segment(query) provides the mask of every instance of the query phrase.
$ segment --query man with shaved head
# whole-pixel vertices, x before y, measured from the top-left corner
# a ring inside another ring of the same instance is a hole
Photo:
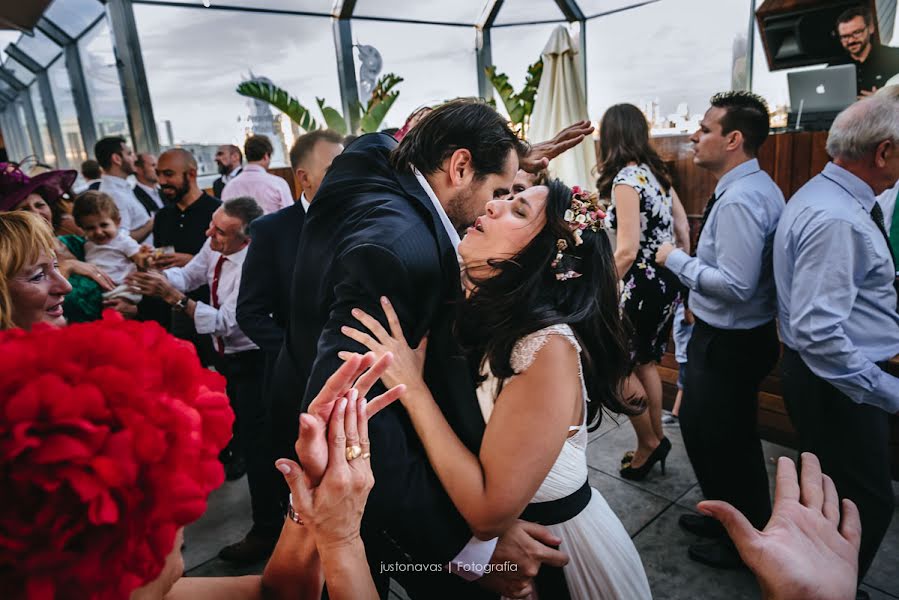
[[[175,148],[162,153],[158,159],[156,172],[165,206],[156,213],[154,229],[154,235],[157,248],[171,247],[175,252],[164,254],[156,260],[156,266],[162,269],[185,266],[203,246],[206,240],[206,232],[213,214],[222,203],[204,192],[197,185],[197,164],[193,155],[184,149]],[[182,313],[174,312],[171,318],[171,330],[174,335],[193,342],[203,363],[209,365],[213,362],[214,352],[210,336],[197,334],[193,321]],[[208,286],[189,292],[188,297],[196,301],[208,301],[210,296]],[[229,478],[236,473],[228,472]]]
[[[222,193],[226,184],[239,175],[242,171],[242,164],[243,156],[239,147],[232,144],[226,144],[218,147],[215,157],[215,162],[217,163],[220,177],[213,182],[213,191],[216,197],[221,198]]]

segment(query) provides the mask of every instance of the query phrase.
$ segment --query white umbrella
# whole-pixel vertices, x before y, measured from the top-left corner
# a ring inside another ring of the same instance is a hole
[[[577,46],[565,27],[559,26],[552,33],[542,53],[544,65],[528,132],[529,139],[539,141],[549,139],[562,129],[575,122],[588,119],[585,88],[579,64]],[[594,141],[589,135],[582,143],[553,160],[549,166],[551,174],[571,186],[578,185],[591,190],[595,189],[595,176],[592,172],[596,163]]]

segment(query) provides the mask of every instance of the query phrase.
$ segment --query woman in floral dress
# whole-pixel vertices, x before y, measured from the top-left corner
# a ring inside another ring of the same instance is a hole
[[[616,234],[615,260],[621,283],[620,308],[632,327],[631,348],[634,368],[628,382],[629,393],[636,398],[644,399],[648,409],[640,415],[631,418],[637,437],[637,451],[627,453],[622,461],[621,476],[630,479],[644,479],[656,462],[661,462],[663,473],[665,459],[672,446],[662,430],[662,383],[655,364],[660,361],[670,334],[672,318],[681,288],[678,278],[655,263],[655,252],[662,243],[672,241],[689,252],[689,230],[685,211],[673,189],[668,169],[650,144],[648,124],[643,114],[632,104],[620,104],[610,108],[603,117],[600,130],[600,175],[597,185],[600,196],[610,201],[606,226]]]

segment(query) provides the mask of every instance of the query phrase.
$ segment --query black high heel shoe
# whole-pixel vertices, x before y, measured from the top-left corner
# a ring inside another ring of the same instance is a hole
[[[662,439],[658,446],[654,450],[644,464],[639,467],[632,467],[629,463],[620,470],[620,475],[626,479],[636,481],[641,481],[646,478],[656,462],[660,462],[661,471],[664,476],[665,472],[665,463],[667,456],[671,449],[671,444],[667,437]]]

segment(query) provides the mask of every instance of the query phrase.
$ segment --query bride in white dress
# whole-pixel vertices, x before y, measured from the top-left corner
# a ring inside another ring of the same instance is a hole
[[[426,341],[413,351],[408,345],[388,299],[382,300],[388,327],[358,309],[353,313],[368,332],[344,327],[344,333],[378,354],[393,352],[394,362],[382,379],[389,388],[402,382],[408,388],[401,398],[439,479],[475,534],[483,540],[498,537],[519,518],[538,517],[562,542],[561,548],[571,559],[562,571],[571,598],[637,600],[652,598],[641,560],[624,527],[597,490],[587,487],[586,449],[589,425],[596,422],[603,406],[617,412],[634,412],[620,397],[621,383],[627,371],[626,339],[618,311],[617,282],[611,250],[601,226],[602,214],[592,196],[554,181],[545,186],[532,187],[508,199],[493,199],[459,246],[466,296],[459,306],[456,327],[459,340],[472,356],[481,357],[478,397],[487,425],[478,456],[469,451],[452,431],[422,379]],[[541,588],[538,580],[534,598]]]

